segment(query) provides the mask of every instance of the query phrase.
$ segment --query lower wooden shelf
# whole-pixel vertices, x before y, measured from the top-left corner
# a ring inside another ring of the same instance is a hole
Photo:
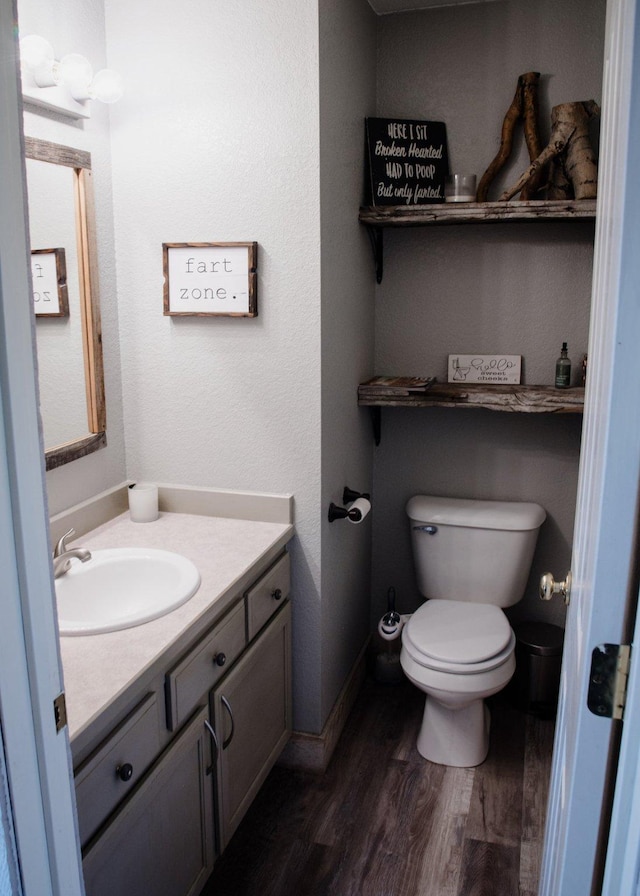
[[[428,407],[461,408],[474,408],[513,413],[540,413],[567,414],[582,413],[584,404],[584,388],[558,389],[551,386],[523,385],[492,385],[476,384],[434,383],[427,390],[405,394],[372,394],[364,384],[359,387],[357,404],[371,408],[376,444],[380,443],[380,411],[385,407],[421,408]]]

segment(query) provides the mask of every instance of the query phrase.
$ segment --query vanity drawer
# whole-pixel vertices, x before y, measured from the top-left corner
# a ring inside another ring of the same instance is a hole
[[[288,597],[290,590],[290,561],[289,554],[285,553],[246,593],[247,609],[247,626],[248,640],[252,640],[262,628],[269,619],[280,607]]]
[[[148,695],[124,720],[79,768],[75,775],[76,795],[81,845],[87,841],[140,779],[159,753],[161,748],[156,694]]]
[[[245,647],[245,622],[244,603],[241,599],[236,605],[180,662],[166,676],[167,703],[167,727],[171,730],[176,730],[186,720],[208,692],[227,671]]]

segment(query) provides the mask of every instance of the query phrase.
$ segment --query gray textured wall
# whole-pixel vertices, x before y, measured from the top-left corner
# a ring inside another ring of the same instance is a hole
[[[344,485],[369,493],[372,489],[373,459],[368,422],[359,412],[355,402],[358,383],[368,376],[374,362],[374,314],[369,242],[365,230],[357,224],[356,212],[362,184],[362,117],[375,114],[376,18],[365,0],[320,0],[320,188],[321,214],[322,438],[322,504],[318,510],[322,521],[322,716],[326,719],[369,632],[371,557],[371,518],[358,526],[326,520],[330,501],[341,504]]]

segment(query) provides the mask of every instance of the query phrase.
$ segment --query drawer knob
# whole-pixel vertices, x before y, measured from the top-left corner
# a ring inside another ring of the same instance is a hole
[[[124,782],[128,781],[132,778],[133,774],[133,767],[130,763],[126,763],[116,768],[116,773],[120,780]]]
[[[213,663],[220,667],[224,666],[226,662],[226,656],[223,652],[216,654],[213,658]]]
[[[282,596],[283,596],[282,591],[280,588],[276,588],[272,593],[272,598],[277,601],[281,600]]]

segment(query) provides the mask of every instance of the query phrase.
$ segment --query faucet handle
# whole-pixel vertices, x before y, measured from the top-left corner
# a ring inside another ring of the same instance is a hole
[[[57,543],[54,550],[53,555],[54,558],[58,557],[67,550],[66,540],[76,535],[75,528],[72,528],[62,536]]]

